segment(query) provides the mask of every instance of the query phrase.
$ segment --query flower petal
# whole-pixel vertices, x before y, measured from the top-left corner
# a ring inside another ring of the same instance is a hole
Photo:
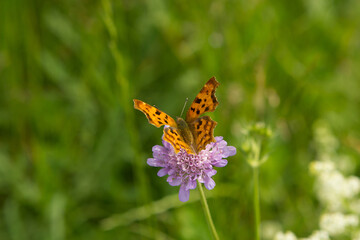
[[[155,152],[166,152],[166,150],[163,146],[157,145],[156,145],[152,147],[152,151]]]
[[[165,165],[164,161],[156,159],[157,158],[148,158],[147,163],[149,166],[158,167],[165,167]]]
[[[236,148],[232,146],[227,146],[224,150],[224,154],[223,152],[224,158],[226,158],[230,156],[234,156],[236,153]]]
[[[205,178],[204,176],[204,183],[205,187],[209,190],[212,190],[215,186],[216,185],[214,180],[211,178],[206,176]]]
[[[218,161],[216,161],[213,165],[213,166],[218,167],[223,167],[227,165],[228,161],[226,159],[222,159]]]
[[[179,192],[179,200],[183,202],[185,202],[189,200],[189,196],[190,192],[189,190],[186,190],[185,185],[181,185]]]
[[[195,181],[189,181],[186,186],[186,189],[195,189],[197,185],[197,182]]]
[[[167,178],[167,183],[168,181],[169,185],[173,186],[177,186],[181,184],[181,178],[172,176],[170,176]]]
[[[216,142],[218,142],[224,139],[223,138],[222,136],[218,136],[216,137],[215,138]]]
[[[221,140],[217,142],[217,147],[222,148],[226,146],[227,146],[227,142],[225,140]]]
[[[167,168],[163,168],[159,170],[157,174],[159,177],[162,177],[168,174],[168,169]]]
[[[214,169],[209,169],[211,170],[205,170],[206,175],[209,177],[215,176],[214,175],[218,172]]]

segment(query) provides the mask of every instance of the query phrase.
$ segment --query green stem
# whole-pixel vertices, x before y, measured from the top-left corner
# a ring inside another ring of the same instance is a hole
[[[206,198],[202,185],[199,181],[197,181],[198,185],[198,190],[199,188],[201,202],[205,215],[208,224],[211,230],[213,237],[215,240],[219,240],[219,238],[214,225],[209,208],[207,202]]]
[[[256,240],[260,240],[260,212],[259,193],[259,169],[256,165],[256,167],[253,167],[253,172],[254,190],[254,203],[255,221],[255,228]]]

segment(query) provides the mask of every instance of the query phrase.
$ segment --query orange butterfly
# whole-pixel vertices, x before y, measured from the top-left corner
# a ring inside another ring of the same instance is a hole
[[[211,142],[215,142],[213,132],[217,122],[213,121],[209,116],[198,117],[207,112],[211,112],[215,110],[218,104],[217,99],[215,95],[215,91],[219,84],[213,76],[204,86],[195,98],[187,112],[185,120],[177,116],[176,121],[167,114],[157,108],[137,99],[134,99],[134,108],[143,112],[146,116],[150,124],[159,127],[163,125],[168,125],[169,127],[164,128],[164,140],[170,143],[174,148],[177,154],[181,148],[185,149],[188,153],[195,154],[199,152],[203,149]]]

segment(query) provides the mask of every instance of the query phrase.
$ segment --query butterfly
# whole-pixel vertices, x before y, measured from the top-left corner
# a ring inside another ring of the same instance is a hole
[[[143,112],[146,116],[150,124],[159,127],[164,125],[168,125],[163,129],[164,134],[163,139],[171,144],[174,148],[176,153],[178,153],[182,147],[187,152],[191,154],[196,154],[205,148],[208,143],[215,142],[213,131],[218,122],[213,121],[209,116],[205,116],[199,117],[204,113],[214,111],[219,104],[215,95],[215,91],[219,84],[213,76],[211,79],[207,81],[195,98],[187,112],[185,119],[178,117],[175,120],[164,112],[140,100],[134,99],[134,108]]]

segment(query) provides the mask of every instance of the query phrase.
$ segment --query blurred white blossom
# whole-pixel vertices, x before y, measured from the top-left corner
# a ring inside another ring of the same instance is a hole
[[[297,239],[294,233],[290,232],[292,231],[288,231],[285,233],[280,232],[276,233],[276,234],[274,238],[274,240],[297,240]]]
[[[310,169],[313,174],[317,177],[315,183],[316,193],[320,201],[331,211],[335,211],[342,210],[342,206],[344,201],[355,197],[359,194],[360,190],[360,180],[358,177],[352,176],[346,178],[338,171],[334,167],[334,165],[328,162],[323,162],[317,161],[312,163],[311,164]]]
[[[322,230],[326,231],[332,236],[340,235],[345,233],[347,229],[347,228],[356,227],[359,225],[359,220],[357,215],[351,214],[346,215],[340,212],[335,212],[337,213],[327,213],[322,215],[320,221],[320,226]]]
[[[334,163],[333,163],[330,161],[315,161],[310,163],[310,169],[311,173],[318,175],[320,174],[327,173],[328,173],[334,170],[335,168]]]
[[[295,234],[290,231],[285,232],[287,233],[279,232],[275,235],[274,240],[330,240],[328,232],[321,230],[316,230],[318,231],[314,231],[309,237],[305,238],[297,238]]]
[[[329,240],[330,238],[329,239],[329,235],[326,231],[320,230],[313,232],[312,235],[307,238],[302,238],[299,240]]]
[[[261,224],[261,239],[272,239],[276,233],[281,231],[282,227],[280,223],[276,221],[271,221],[267,220],[269,221],[262,221]]]
[[[315,124],[314,129],[315,143],[318,160],[311,163],[310,166],[310,171],[315,177],[315,188],[318,198],[325,208],[327,212],[348,211],[352,208],[356,208],[356,204],[352,204],[353,201],[357,201],[357,198],[360,192],[360,178],[355,176],[350,176],[346,177],[339,169],[339,166],[343,166],[343,169],[348,169],[347,172],[350,172],[349,167],[355,168],[350,158],[346,156],[338,154],[337,151],[339,145],[339,141],[334,137],[325,123],[320,121]]]
[[[297,238],[294,233],[288,231],[287,233],[278,232],[275,236],[274,240],[290,240],[294,239],[305,240],[328,240],[332,237],[351,237],[352,240],[360,240],[360,228],[359,224],[360,204],[360,178],[356,176],[345,176],[344,172],[348,173],[345,175],[351,175],[356,166],[356,162],[347,156],[338,153],[339,141],[334,137],[325,123],[320,121],[314,125],[314,144],[317,156],[317,160],[310,163],[309,170],[315,177],[315,192],[324,210],[320,218],[320,230],[314,231],[312,235],[306,238]]]

